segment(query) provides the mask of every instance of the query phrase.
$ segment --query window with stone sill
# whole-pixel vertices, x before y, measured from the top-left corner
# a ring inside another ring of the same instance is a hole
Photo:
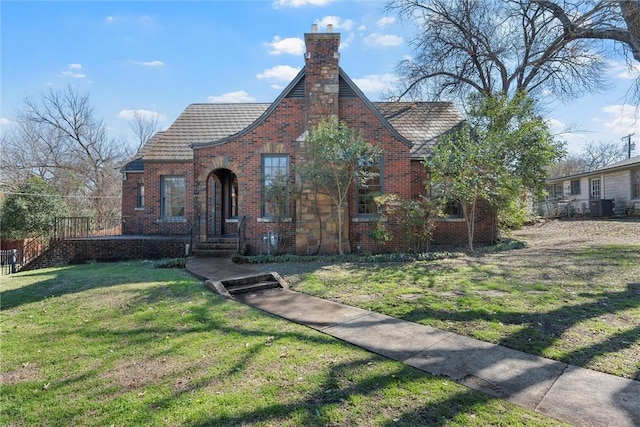
[[[186,181],[184,176],[161,176],[161,220],[168,222],[181,222],[185,220],[185,209],[186,203],[185,199],[186,189]]]
[[[382,178],[383,166],[382,157],[381,159],[370,161],[362,161],[358,166],[367,178],[362,182],[356,182],[356,209],[357,217],[361,220],[369,219],[373,220],[378,217],[378,208],[374,199],[376,195],[383,194],[383,182]]]
[[[262,195],[262,215],[261,222],[279,222],[290,218],[289,205],[289,155],[279,155],[267,154],[262,156],[262,174],[263,178]]]

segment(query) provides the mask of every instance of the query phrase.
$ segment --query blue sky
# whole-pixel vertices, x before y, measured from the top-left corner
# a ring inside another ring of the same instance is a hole
[[[371,100],[379,101],[395,78],[394,67],[412,52],[408,43],[415,31],[415,27],[384,14],[384,1],[278,0],[214,1],[180,2],[159,1],[123,2],[72,1],[62,2],[1,1],[0,5],[1,33],[1,89],[0,132],[4,132],[16,119],[25,97],[35,98],[50,88],[63,88],[69,84],[88,94],[96,112],[106,123],[111,137],[133,139],[128,123],[133,110],[159,116],[159,128],[166,128],[190,103],[213,102],[272,102],[303,65],[303,35],[316,22],[323,32],[328,22],[342,35],[341,66]],[[622,58],[613,57],[607,73],[612,85],[606,92],[581,98],[567,105],[555,103],[547,118],[555,132],[570,128],[574,131],[561,135],[572,151],[578,151],[588,141],[622,142],[621,137],[636,132],[631,141],[640,143],[640,126],[635,106],[625,104],[625,92],[640,69],[630,73]]]

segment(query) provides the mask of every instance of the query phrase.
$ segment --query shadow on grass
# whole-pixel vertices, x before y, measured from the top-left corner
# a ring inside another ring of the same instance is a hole
[[[239,381],[238,388],[245,381],[266,381],[254,378],[251,370],[264,363],[257,359],[271,349],[267,343],[303,341],[319,348],[339,343],[336,339],[299,327],[287,326],[275,317],[216,297],[195,305],[178,305],[203,288],[195,282],[166,292],[171,286],[163,285],[117,291],[131,294],[127,305],[87,315],[88,321],[65,325],[48,339],[52,342],[63,342],[65,337],[74,336],[87,344],[71,356],[78,362],[87,363],[87,368],[62,372],[60,377],[47,377],[48,390],[37,395],[24,384],[28,402],[15,401],[6,408],[18,425],[21,421],[20,411],[45,410],[34,406],[39,399],[46,408],[47,424],[62,425],[81,420],[87,408],[71,400],[74,393],[80,393],[82,401],[100,402],[99,409],[92,407],[93,422],[111,424],[147,425],[159,412],[179,424],[198,425],[240,425],[255,423],[276,424],[293,420],[298,425],[336,425],[344,418],[347,424],[367,424],[377,416],[381,425],[447,425],[453,419],[475,413],[480,408],[496,398],[470,389],[449,394],[447,398],[436,396],[413,396],[409,390],[429,381],[440,383],[443,379],[427,375],[409,366],[402,365],[367,373],[370,364],[387,363],[383,357],[362,353],[357,359],[327,363],[321,370],[322,379],[313,389],[297,392],[280,401],[277,394],[252,407],[202,415],[196,411],[184,413],[186,419],[172,418],[174,412],[191,400],[194,393],[211,393],[210,399],[220,399],[212,392],[217,389],[232,393],[228,381]],[[193,357],[186,361],[182,360],[186,346],[197,340],[210,339],[203,349],[216,348],[223,344],[215,340],[226,335],[240,336],[247,345],[221,349],[225,369],[210,369],[206,362]],[[58,288],[55,295],[60,295],[59,280],[72,281],[73,274],[42,273],[43,281],[28,286],[24,294],[11,289],[10,300],[13,308],[52,296],[51,288]],[[142,280],[108,275],[89,285],[82,280],[66,288],[66,294]],[[403,409],[385,394],[399,388],[412,403]],[[12,401],[17,385],[3,385],[5,403]],[[176,300],[175,320],[162,320],[171,309],[172,298]],[[105,318],[121,314],[123,322],[106,326]],[[166,368],[161,360],[178,356],[173,370]],[[170,388],[169,394],[155,396],[154,387]],[[354,417],[350,412],[353,408],[365,411]],[[359,372],[358,379],[347,381],[355,370]],[[84,275],[88,271],[74,267],[76,274]],[[93,273],[108,273],[97,265]],[[370,401],[367,405],[358,404],[359,398]],[[148,312],[144,307],[161,304]],[[256,387],[254,396],[259,396],[262,388]],[[158,310],[166,310],[162,316],[157,315]],[[95,357],[95,351],[103,355]]]
[[[402,319],[418,323],[431,323],[429,320],[462,322],[481,321],[496,321],[504,324],[525,326],[524,328],[501,339],[497,344],[536,355],[543,355],[545,349],[549,348],[570,328],[586,320],[595,318],[608,314],[615,314],[621,311],[640,307],[640,283],[630,283],[624,291],[606,292],[599,294],[599,298],[591,302],[564,306],[554,310],[539,313],[506,311],[498,312],[488,312],[483,310],[451,311],[433,309],[427,306],[417,307],[401,316]],[[640,326],[630,330],[616,334],[605,341],[569,352],[560,361],[580,366],[584,366],[598,356],[628,348],[636,342],[640,341]],[[633,378],[640,381],[640,373]]]
[[[104,288],[128,284],[143,283],[151,280],[155,281],[162,280],[162,269],[139,269],[135,275],[130,268],[123,271],[122,267],[130,265],[151,264],[151,262],[144,261],[136,262],[126,263],[96,263],[24,272],[14,276],[10,276],[7,280],[20,280],[24,278],[32,278],[36,280],[33,284],[12,289],[0,291],[1,310],[8,310],[26,304],[37,302],[51,297],[72,294],[98,288]],[[186,271],[184,277],[188,277]]]

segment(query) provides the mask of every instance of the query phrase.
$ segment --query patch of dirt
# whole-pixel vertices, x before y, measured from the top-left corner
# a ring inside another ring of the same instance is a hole
[[[515,238],[526,241],[528,249],[570,249],[581,248],[587,245],[640,244],[640,219],[613,219],[609,220],[599,219],[581,219],[579,220],[552,220],[525,227],[513,233]]]
[[[0,372],[0,384],[5,385],[13,385],[25,382],[37,381],[42,380],[42,377],[39,365],[32,363],[24,362],[21,367],[13,371],[9,372]]]

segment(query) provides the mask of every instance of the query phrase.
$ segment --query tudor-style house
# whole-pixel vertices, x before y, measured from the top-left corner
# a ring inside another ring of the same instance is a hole
[[[336,221],[331,221],[332,210],[326,196],[303,185],[295,172],[295,165],[303,159],[306,136],[321,119],[336,116],[351,128],[360,130],[366,140],[381,147],[384,153],[377,166],[378,178],[365,187],[354,185],[343,223],[347,251],[374,251],[376,246],[370,235],[377,218],[370,193],[396,194],[404,199],[414,198],[427,193],[428,177],[422,162],[442,134],[460,124],[462,117],[450,102],[371,102],[339,66],[340,33],[320,33],[315,29],[305,35],[305,67],[272,103],[210,104],[190,104],[168,129],[153,136],[123,169],[123,233],[146,235],[194,235],[196,242],[205,242],[218,236],[239,235],[248,253],[267,253],[276,240],[285,247],[283,251],[300,254],[337,252]],[[465,244],[467,237],[466,224],[454,205],[448,216],[438,221],[433,244]],[[298,190],[296,195],[287,199],[284,215],[274,216],[265,200],[265,187],[281,176],[285,176],[287,185]],[[494,239],[493,215],[482,211],[477,216],[476,243],[491,243]],[[382,250],[399,251],[408,249],[400,231]]]

